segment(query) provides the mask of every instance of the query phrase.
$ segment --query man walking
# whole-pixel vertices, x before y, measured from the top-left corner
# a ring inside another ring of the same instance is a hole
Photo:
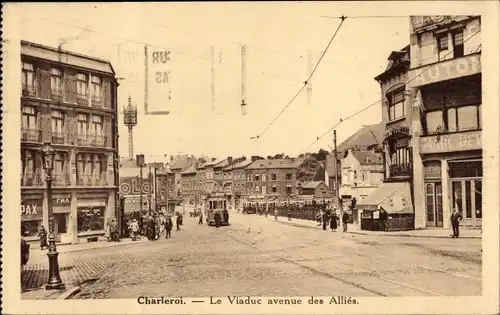
[[[459,223],[463,218],[463,216],[459,213],[457,209],[455,208],[451,216],[451,220],[453,231],[453,238],[458,238],[459,236]]]
[[[199,220],[198,224],[203,224],[203,213],[201,212],[200,211]]]
[[[165,228],[166,234],[165,238],[167,239],[171,237],[171,231],[173,227],[173,223],[170,215],[169,214],[166,218],[165,223]]]
[[[349,216],[347,212],[345,210],[342,216],[343,230],[343,232],[347,232],[347,223],[349,219]]]

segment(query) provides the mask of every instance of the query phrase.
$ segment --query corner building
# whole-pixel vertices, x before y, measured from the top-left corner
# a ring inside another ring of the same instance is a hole
[[[21,41],[21,70],[22,77],[21,114],[21,223],[26,240],[37,240],[37,230],[41,224],[48,230],[48,205],[45,173],[42,166],[41,151],[44,142],[51,142],[55,151],[54,174],[52,200],[55,221],[56,243],[77,243],[95,240],[104,234],[104,228],[107,221],[116,216],[117,202],[117,174],[118,170],[117,147],[117,84],[114,71],[110,62],[29,42]]]
[[[408,75],[407,86],[410,90],[412,103],[413,183],[415,203],[415,228],[434,227],[450,228],[450,216],[453,209],[457,208],[464,218],[462,225],[469,226],[482,226],[482,137],[481,62],[481,21],[479,16],[415,16],[410,18],[411,36],[411,65]]]

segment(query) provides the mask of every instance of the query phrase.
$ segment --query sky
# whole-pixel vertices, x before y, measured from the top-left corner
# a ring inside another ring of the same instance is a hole
[[[356,6],[342,6],[335,2],[315,3],[190,3],[26,3],[19,6],[21,39],[56,47],[63,38],[66,42],[63,49],[110,60],[120,81],[118,100],[120,111],[120,156],[128,156],[127,127],[123,125],[122,108],[127,105],[128,95],[138,108],[138,124],[134,129],[134,153],[144,153],[148,156],[187,154],[215,156],[270,155],[284,153],[291,156],[323,149],[329,150],[332,145],[332,133],[310,145],[340,120],[381,99],[379,84],[372,78],[384,71],[390,53],[409,44],[409,17],[377,18],[360,18]],[[312,78],[312,98],[308,105],[305,89],[261,137],[256,142],[250,138],[262,133],[302,86],[309,74],[307,54],[310,50],[314,67],[340,23],[340,15],[347,16]],[[341,124],[336,130],[339,144],[363,126],[381,121],[381,108],[379,104]],[[145,72],[144,47],[147,43],[150,55],[157,51],[171,51],[170,61],[160,65],[149,63],[149,110],[169,110],[168,116],[144,116]],[[247,115],[241,115],[241,47],[244,43],[247,48],[246,93]],[[215,51],[215,110],[211,104],[211,45]],[[155,71],[169,71],[168,83],[156,83]],[[372,9],[369,15],[376,16],[377,11]]]

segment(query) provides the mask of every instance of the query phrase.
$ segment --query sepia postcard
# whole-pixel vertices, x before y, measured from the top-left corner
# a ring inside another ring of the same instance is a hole
[[[2,8],[2,310],[8,314],[499,314],[499,236],[500,4],[496,1],[421,1],[201,2],[87,2],[5,3]]]

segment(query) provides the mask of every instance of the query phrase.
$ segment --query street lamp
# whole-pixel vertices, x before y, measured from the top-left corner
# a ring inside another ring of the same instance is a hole
[[[65,286],[61,280],[58,259],[58,254],[55,243],[54,222],[52,200],[52,172],[54,168],[54,163],[55,151],[49,142],[45,142],[42,151],[43,167],[46,173],[48,207],[49,225],[49,243],[47,256],[49,260],[49,278],[46,287],[47,290],[60,289],[64,289]]]

